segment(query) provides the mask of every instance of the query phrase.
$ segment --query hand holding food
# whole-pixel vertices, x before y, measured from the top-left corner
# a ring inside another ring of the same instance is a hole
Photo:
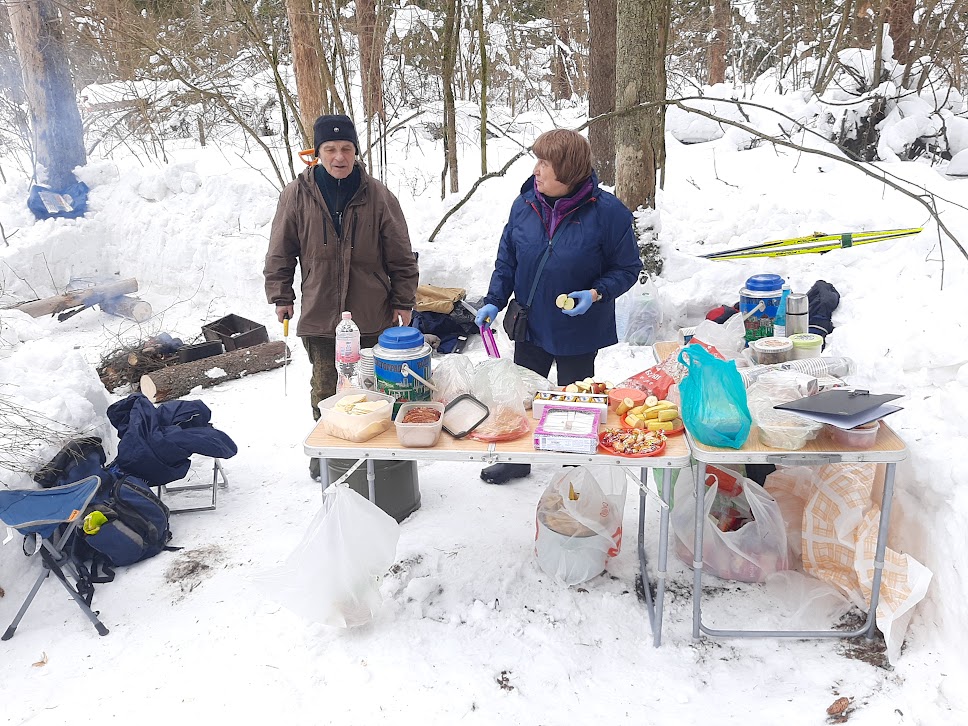
[[[564,314],[574,317],[586,313],[591,307],[594,301],[591,290],[583,290],[569,293],[566,299],[572,303],[570,307],[564,305],[563,310]]]

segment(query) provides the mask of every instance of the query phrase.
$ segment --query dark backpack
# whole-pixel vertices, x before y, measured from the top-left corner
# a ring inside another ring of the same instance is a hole
[[[94,498],[84,512],[84,524],[76,531],[75,554],[81,559],[111,567],[129,565],[151,557],[166,549],[171,538],[169,523],[169,509],[151,490],[146,481],[132,475],[113,474],[105,469],[106,474]],[[99,512],[106,521],[94,513]]]

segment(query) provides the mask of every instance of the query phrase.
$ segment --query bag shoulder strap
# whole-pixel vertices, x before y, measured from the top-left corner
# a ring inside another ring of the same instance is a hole
[[[531,288],[526,304],[526,307],[530,308],[535,294],[538,282],[544,267],[552,251],[554,245],[564,225],[560,225],[551,239],[548,246],[539,262]]]

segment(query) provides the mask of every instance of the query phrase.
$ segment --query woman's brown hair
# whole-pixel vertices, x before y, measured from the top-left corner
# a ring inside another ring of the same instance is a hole
[[[577,132],[565,129],[557,129],[541,134],[532,146],[532,153],[538,158],[550,162],[554,170],[557,180],[571,189],[591,175],[592,171],[591,150],[588,141]]]

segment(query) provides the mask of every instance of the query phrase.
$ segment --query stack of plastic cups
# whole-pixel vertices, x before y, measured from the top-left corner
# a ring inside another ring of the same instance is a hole
[[[853,374],[855,367],[852,359],[845,357],[817,357],[789,361],[770,365],[756,365],[738,370],[746,388],[761,375],[769,370],[784,370],[800,372],[814,377],[831,376],[839,378]]]
[[[360,351],[359,374],[360,379],[358,383],[360,387],[366,390],[377,391],[374,357],[372,348],[362,348]]]

